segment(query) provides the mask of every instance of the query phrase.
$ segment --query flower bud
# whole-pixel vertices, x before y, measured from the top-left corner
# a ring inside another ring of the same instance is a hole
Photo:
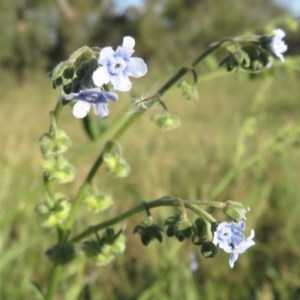
[[[217,247],[211,242],[204,242],[201,246],[201,254],[206,258],[210,258],[214,257],[217,253]]]
[[[55,90],[57,88],[55,87],[62,85],[63,81],[62,77],[60,77],[56,78],[54,81],[53,79],[52,86]]]
[[[180,219],[176,224],[175,229],[175,234],[176,238],[180,241],[184,241],[183,240],[191,237],[192,233],[192,222],[185,216],[181,218]]]
[[[69,94],[72,93],[72,89],[73,85],[72,82],[67,82],[69,83],[64,83],[63,86],[63,90],[65,94]]]
[[[177,214],[176,215],[168,217],[165,221],[165,224],[167,227],[166,233],[168,237],[173,237],[175,235],[175,231],[176,223],[180,220],[180,216],[181,215]]]
[[[71,66],[66,66],[68,67],[64,68],[63,73],[63,77],[66,79],[72,79],[74,75],[74,69],[72,65],[69,65]]]
[[[149,225],[149,220],[146,220],[141,223],[135,226],[133,233],[139,233],[140,235],[141,240],[143,244],[143,245],[147,246],[152,240],[156,239],[160,242],[162,242],[163,238],[162,231],[163,233],[163,230],[161,226],[157,224],[151,223]]]
[[[193,224],[193,231],[192,240],[193,244],[198,245],[200,245],[209,239],[208,235],[208,231],[210,228],[209,229],[207,228],[210,223],[205,222],[205,220],[204,219],[199,217],[199,218],[196,219]]]
[[[72,244],[61,244],[63,245],[58,244],[45,251],[47,252],[45,253],[50,260],[54,263],[57,264],[65,264],[73,260],[76,256],[75,250]]]
[[[225,202],[225,206],[223,209],[224,214],[231,219],[236,222],[238,222],[242,220],[246,220],[246,213],[250,210],[248,206],[247,209],[242,203],[234,201],[228,200]]]

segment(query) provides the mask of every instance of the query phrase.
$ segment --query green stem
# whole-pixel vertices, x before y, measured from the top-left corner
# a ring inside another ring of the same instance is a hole
[[[199,205],[204,205],[217,208],[222,209],[227,205],[223,202],[207,200],[191,200],[188,202],[193,203]]]
[[[202,217],[209,222],[212,223],[216,222],[216,219],[211,215],[204,210],[198,206],[192,203],[186,202],[185,200],[185,207],[189,209],[198,215]]]
[[[49,284],[47,292],[45,296],[45,300],[50,300],[54,299],[55,294],[59,281],[62,270],[62,265],[54,265],[51,271],[50,276]]]
[[[97,231],[102,230],[106,228],[114,225],[128,218],[145,210],[145,203],[142,203],[137,206],[119,215],[104,222],[94,225],[90,226],[85,230],[76,236],[69,240],[70,243],[74,243],[78,242],[92,234],[93,234]],[[146,204],[148,209],[155,208],[163,206],[167,206],[180,207],[180,203],[184,204],[184,207],[189,209],[195,213],[201,216],[209,222],[216,222],[216,220],[208,213],[199,207],[198,205],[202,204],[201,201],[197,201],[197,205],[193,204],[186,200],[182,200],[179,203],[178,198],[171,199],[169,198],[162,198],[146,202]]]
[[[90,186],[90,184],[89,182],[85,182],[81,187],[76,198],[68,217],[64,225],[65,231],[63,240],[66,241],[68,237],[74,221],[78,210],[79,210],[81,203],[84,198],[86,191]]]
[[[56,122],[57,122],[59,118],[63,108],[62,101],[62,97],[63,97],[61,94],[56,104],[54,111],[54,115]]]

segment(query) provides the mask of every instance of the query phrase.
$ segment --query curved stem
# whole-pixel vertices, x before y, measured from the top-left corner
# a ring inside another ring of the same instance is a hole
[[[103,158],[106,152],[108,152],[114,147],[114,142],[119,140],[127,130],[140,116],[144,114],[148,110],[145,108],[137,108],[129,117],[125,117],[124,121],[117,131],[112,137],[105,145],[103,149],[95,161],[79,191],[74,204],[71,209],[70,214],[66,222],[66,240],[73,223],[76,215],[81,203],[83,197],[81,196],[86,187],[90,185],[95,175],[100,167],[103,163]],[[156,91],[156,93],[146,99],[150,104],[146,107],[149,108],[157,102],[163,94],[167,92],[176,82],[197,65],[201,61],[210,54],[216,50],[222,45],[227,42],[236,43],[233,39],[223,39],[223,40],[213,43],[206,49],[200,53],[198,57],[192,62],[191,67],[182,67],[164,84]],[[143,102],[144,100],[140,101]]]
[[[181,204],[183,204],[185,208],[189,209],[198,215],[199,215],[209,222],[216,222],[216,220],[208,213],[199,207],[199,206],[189,202],[190,201],[184,200],[178,201],[178,198],[171,199],[169,198],[162,198],[147,202],[144,202],[115,217],[108,220],[95,225],[90,226],[85,230],[81,233],[69,240],[70,243],[74,243],[78,242],[92,234],[93,234],[97,231],[107,228],[127,219],[133,215],[137,214],[145,210],[145,203],[146,203],[148,209],[155,208],[163,206],[167,206],[180,207]],[[201,200],[196,203],[201,204]]]

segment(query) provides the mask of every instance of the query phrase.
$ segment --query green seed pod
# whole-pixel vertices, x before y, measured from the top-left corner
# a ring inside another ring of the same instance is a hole
[[[204,242],[201,246],[201,254],[206,258],[210,258],[214,257],[217,253],[217,247],[211,242]]]
[[[65,264],[73,260],[76,256],[75,249],[74,251],[74,246],[71,244],[61,244],[63,245],[58,244],[47,250],[45,254],[47,255],[47,256],[53,263],[63,265],[61,264]]]

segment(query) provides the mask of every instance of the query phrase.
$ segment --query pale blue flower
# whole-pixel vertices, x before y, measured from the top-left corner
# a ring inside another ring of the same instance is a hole
[[[269,42],[269,47],[273,54],[279,58],[280,58],[281,61],[284,61],[283,53],[287,51],[288,47],[283,40],[283,39],[285,36],[285,32],[281,29],[276,29],[273,31],[274,35],[271,39],[270,44]]]
[[[118,101],[118,95],[114,93],[110,92],[102,91],[97,88],[86,89],[82,90],[78,93],[72,93],[64,96],[66,100],[77,100],[73,108],[73,115],[77,118],[83,118],[87,115],[90,110],[91,106],[93,106],[94,111],[97,116],[104,117],[109,114],[108,107],[108,100],[114,101]]]
[[[100,55],[98,61],[99,66],[94,72],[92,77],[93,81],[96,86],[100,87],[104,84],[111,83],[116,90],[125,91],[130,91],[132,84],[130,80],[129,81],[129,76],[137,78],[144,76],[147,72],[147,66],[142,58],[135,57],[131,57],[134,52],[134,48],[135,42],[134,38],[127,36],[123,38],[123,44],[114,51],[111,47],[105,47],[100,51]]]
[[[226,252],[230,254],[229,264],[232,269],[235,262],[238,258],[238,255],[244,253],[247,249],[255,244],[253,240],[254,236],[254,230],[251,230],[250,236],[247,239],[242,232],[245,228],[245,224],[244,220],[239,222],[221,222],[217,227],[213,237],[213,243],[217,246],[222,249]]]

